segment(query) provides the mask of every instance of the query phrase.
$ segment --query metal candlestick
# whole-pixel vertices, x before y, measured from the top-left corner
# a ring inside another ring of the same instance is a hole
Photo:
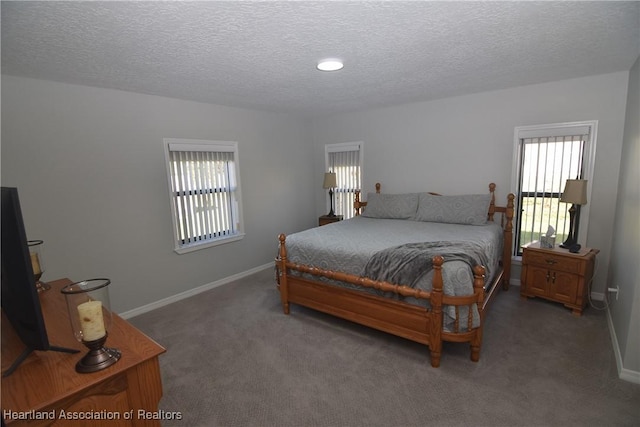
[[[121,352],[117,349],[104,347],[108,334],[105,334],[104,336],[96,340],[90,341],[81,341],[90,350],[76,365],[76,371],[80,373],[89,373],[101,370],[116,363],[121,358]]]

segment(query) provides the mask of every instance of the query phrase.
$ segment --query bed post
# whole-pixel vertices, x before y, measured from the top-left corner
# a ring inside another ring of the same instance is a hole
[[[490,193],[491,197],[490,202],[488,214],[488,220],[490,221],[494,221],[495,205],[495,192],[496,184],[494,183],[490,183],[489,186]]]
[[[471,360],[475,362],[479,361],[481,344],[482,343],[483,327],[483,322],[484,314],[482,309],[484,297],[485,273],[485,267],[478,265],[473,268],[474,276],[474,281],[473,285],[474,289],[474,293],[478,296],[477,302],[477,306],[481,320],[480,325],[475,331],[470,343],[471,347]],[[471,330],[471,325],[468,325],[468,329]]]
[[[287,270],[286,264],[287,260],[287,254],[285,244],[286,237],[285,234],[279,234],[279,256],[277,260],[278,265],[279,283],[279,288],[284,314],[290,314],[290,309],[288,299],[288,293]]]
[[[355,190],[355,197],[353,205],[355,212],[355,216],[359,216],[361,212],[361,209],[367,205],[367,202],[362,202],[360,198],[361,192],[361,190]],[[379,183],[375,184],[376,191],[379,195],[381,188],[381,184]]]
[[[506,222],[504,228],[503,266],[504,270],[503,277],[503,289],[508,291],[509,287],[511,264],[512,251],[513,237],[513,230],[514,202],[515,196],[513,193],[509,193],[507,198],[508,200],[505,213]]]
[[[443,316],[442,306],[443,298],[443,291],[442,267],[444,260],[442,256],[435,256],[432,260],[434,271],[430,301],[431,309],[431,314],[429,346],[430,350],[431,362],[432,367],[439,367],[440,363],[442,346],[442,338]]]
[[[354,202],[355,216],[359,216],[360,214],[360,210],[363,205],[361,204],[360,197],[360,190],[355,190],[355,198]]]

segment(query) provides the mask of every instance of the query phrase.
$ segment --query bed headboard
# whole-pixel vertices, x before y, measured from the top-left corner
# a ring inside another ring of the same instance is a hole
[[[515,198],[513,194],[509,194],[506,206],[496,206],[495,199],[495,195],[496,183],[489,183],[489,190],[491,195],[491,199],[487,215],[487,221],[494,221],[494,216],[496,212],[501,213],[501,225],[505,227],[505,220],[509,221],[513,216],[513,203]],[[362,210],[367,204],[367,202],[360,199],[361,191],[356,189],[355,194],[354,208],[355,210],[355,216],[359,216]],[[380,182],[375,184],[376,193],[381,193],[381,186]],[[439,196],[442,194],[432,192],[428,192],[428,194]],[[507,212],[509,208],[511,212]]]

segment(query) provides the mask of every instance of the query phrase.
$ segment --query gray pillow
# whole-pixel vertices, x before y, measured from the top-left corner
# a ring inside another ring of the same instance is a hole
[[[437,196],[422,192],[419,196],[419,202],[415,220],[420,221],[475,225],[482,225],[486,223],[488,211],[491,200],[491,194],[486,194],[451,196]]]
[[[367,203],[361,216],[373,218],[400,219],[406,219],[413,218],[416,213],[418,205],[418,193],[394,194],[367,193]]]

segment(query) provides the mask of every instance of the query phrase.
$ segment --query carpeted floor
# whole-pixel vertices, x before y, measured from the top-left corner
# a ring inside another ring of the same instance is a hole
[[[427,347],[296,306],[289,316],[283,315],[272,269],[245,278],[131,319],[132,323],[168,349],[160,358],[164,393],[160,406],[161,410],[182,412],[182,421],[163,421],[164,426],[546,426],[640,426],[640,386],[618,379],[605,313],[588,307],[582,317],[576,317],[561,305],[537,299],[521,300],[518,286],[499,294],[487,316],[480,362],[470,362],[468,345],[445,343],[440,368],[431,368]]]

